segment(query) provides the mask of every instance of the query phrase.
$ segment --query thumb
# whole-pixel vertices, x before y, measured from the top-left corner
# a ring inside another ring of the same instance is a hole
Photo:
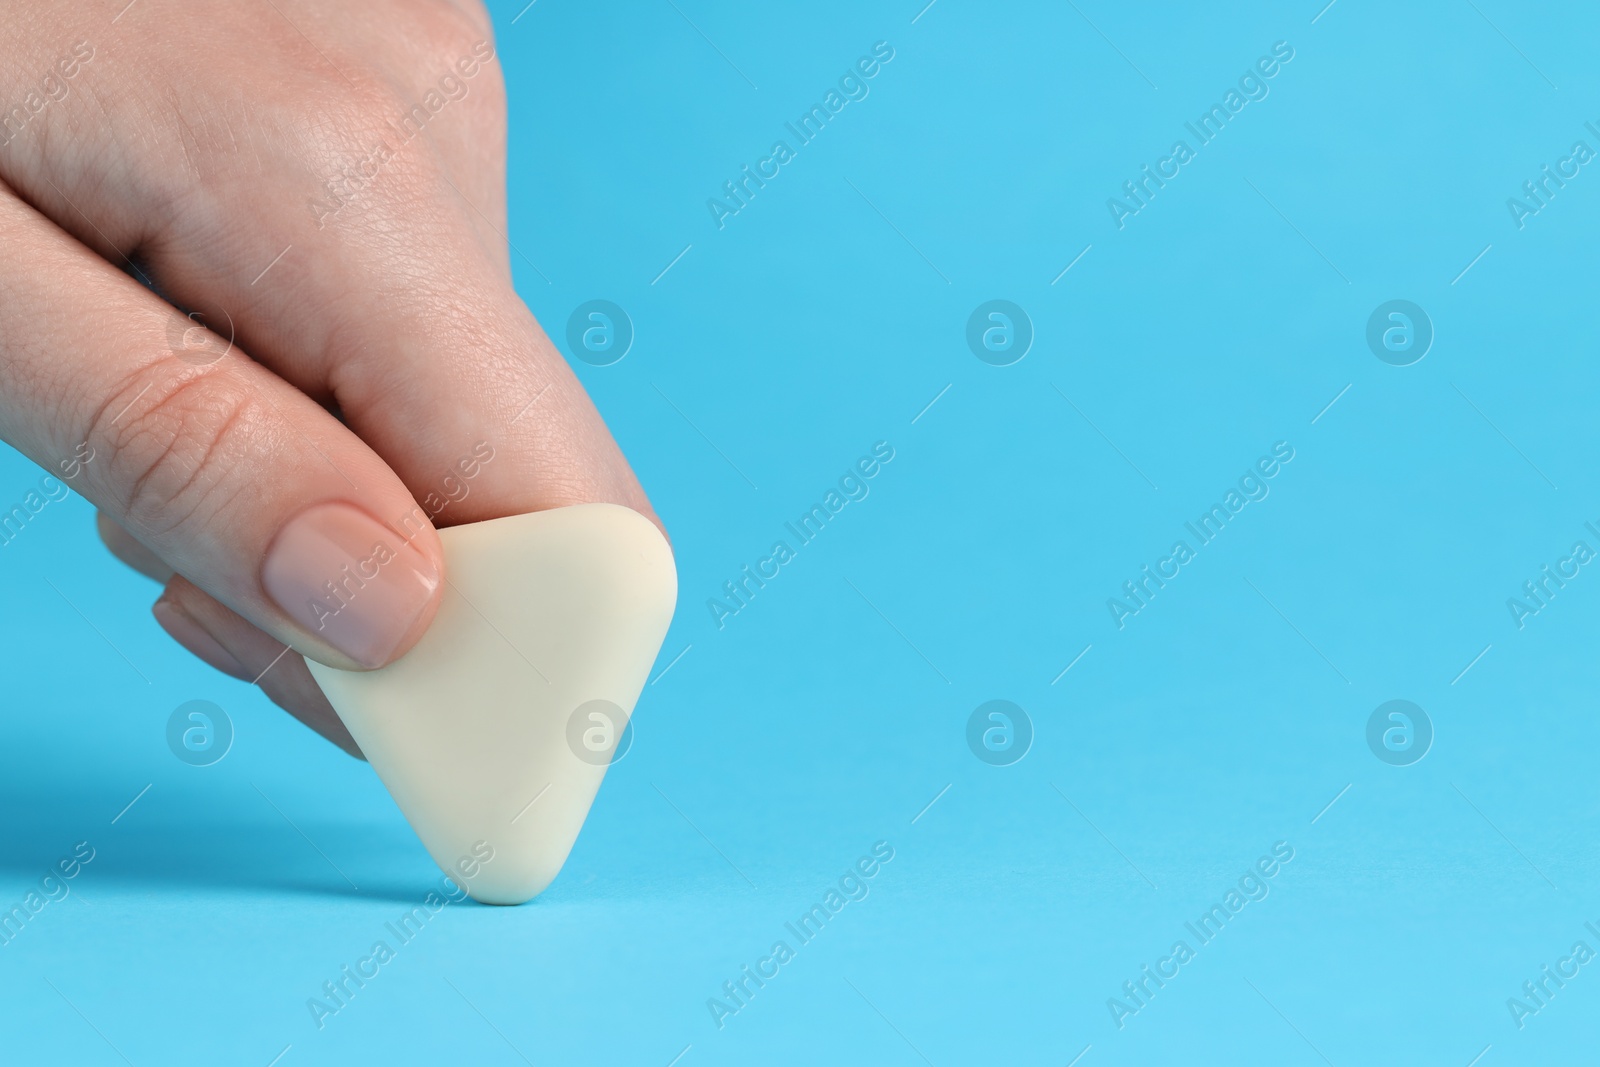
[[[374,669],[402,655],[420,637],[436,611],[444,575],[442,551],[434,529],[390,467],[319,404],[213,335],[196,344],[191,321],[74,241],[11,194],[0,188],[0,310],[0,435],[79,490],[168,565],[252,624],[307,656],[343,669]]]

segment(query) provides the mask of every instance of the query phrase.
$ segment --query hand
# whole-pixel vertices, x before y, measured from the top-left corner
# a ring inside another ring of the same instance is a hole
[[[446,579],[436,527],[591,501],[615,502],[655,516],[597,411],[513,289],[505,228],[505,108],[488,16],[475,0],[139,0],[13,1],[0,8],[0,249],[0,436],[99,506],[101,535],[118,557],[167,585],[154,614],[171,636],[214,667],[260,684],[273,700],[354,755],[359,752],[306,670],[302,655],[345,669],[374,669],[403,655],[429,625]]]

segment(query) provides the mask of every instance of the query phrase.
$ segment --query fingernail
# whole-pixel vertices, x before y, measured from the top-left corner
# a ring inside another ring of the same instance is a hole
[[[176,603],[163,598],[153,604],[152,613],[163,630],[184,648],[213,668],[240,680],[249,681],[251,676],[247,669],[197,621]]]
[[[353,505],[328,502],[306,509],[282,528],[269,549],[260,576],[268,595],[297,623],[362,666],[374,669],[386,663],[418,626],[434,598],[442,575],[433,562],[393,531]]]

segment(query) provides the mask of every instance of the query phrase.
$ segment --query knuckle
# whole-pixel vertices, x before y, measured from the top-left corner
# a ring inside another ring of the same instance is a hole
[[[259,401],[246,384],[229,375],[187,371],[174,373],[169,365],[156,364],[131,373],[92,420],[86,440],[110,459],[105,468],[113,501],[129,525],[156,536],[168,534],[192,521],[204,521],[223,507],[230,473],[247,460],[251,425],[258,423]]]
[[[492,19],[486,4],[481,0],[446,0],[445,4],[434,0],[409,0],[408,14],[418,22],[418,32],[426,33],[428,42],[444,47],[453,47],[493,35]]]
[[[479,0],[462,0],[448,8],[434,7],[438,24],[432,28],[438,33],[437,40],[454,51],[468,50],[476,43],[493,37],[492,19],[486,6]]]
[[[485,0],[460,0],[457,6],[458,15],[470,32],[476,39],[493,38],[493,20]]]
[[[507,110],[505,89],[491,27],[468,11],[431,2],[429,13],[415,12],[410,21],[427,45],[427,57],[409,56],[401,71],[379,65],[355,75],[361,89],[289,103],[292,112],[311,111],[312,116],[287,123],[301,140],[296,155],[309,162],[318,182],[312,209],[320,225],[356,201],[371,200],[393,213],[439,198],[445,190],[439,177],[451,168],[446,161],[465,150],[496,147],[503,141]]]

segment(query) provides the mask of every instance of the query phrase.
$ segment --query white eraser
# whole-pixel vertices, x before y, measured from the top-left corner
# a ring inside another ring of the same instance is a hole
[[[657,526],[631,509],[609,504],[586,504],[441,529],[447,581],[438,614],[418,644],[397,662],[372,672],[345,672],[308,660],[312,674],[435,861],[478,901],[518,905],[539,894],[555,878],[571,849],[665,637],[675,606],[677,582],[671,550]]]

